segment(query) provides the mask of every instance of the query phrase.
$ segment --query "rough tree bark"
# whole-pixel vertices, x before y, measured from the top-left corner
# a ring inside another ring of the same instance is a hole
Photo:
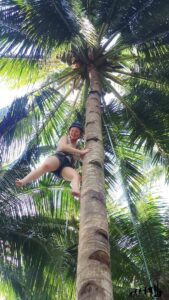
[[[108,239],[108,225],[106,211],[106,205],[104,191],[104,154],[102,134],[101,121],[100,99],[101,89],[98,73],[92,65],[89,70],[91,91],[87,100],[86,109],[86,117],[85,132],[86,146],[92,149],[86,156],[83,163],[81,200],[80,207],[80,222],[79,239],[78,256],[77,279],[77,300],[113,300],[112,289],[112,284],[110,266],[109,237]]]

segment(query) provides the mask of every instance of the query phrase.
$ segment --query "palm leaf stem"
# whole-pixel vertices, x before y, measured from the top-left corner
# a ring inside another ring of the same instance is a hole
[[[105,72],[105,77],[110,79],[114,82],[122,86],[124,86],[124,82],[119,78],[118,78],[107,72]]]
[[[103,54],[103,52],[106,48],[112,41],[119,31],[117,31],[110,36],[110,37],[105,43],[98,51],[96,55],[96,59],[102,52]]]
[[[72,33],[72,31],[70,25],[66,20],[62,13],[61,12],[58,8],[56,4],[56,1],[54,0],[52,1],[55,9],[64,23],[66,26],[69,32]]]
[[[108,16],[107,16],[106,20],[109,20],[110,22],[112,15],[113,11],[118,0],[114,0],[111,7],[110,7]],[[107,30],[108,30],[109,24],[107,23],[103,23],[103,27],[101,31],[99,37],[100,35],[100,39],[105,35]],[[105,49],[104,47],[103,51]]]
[[[79,89],[75,98],[74,102],[73,103],[73,107],[75,108],[78,100],[79,98],[79,96],[81,92],[81,88],[83,84],[82,82],[79,87]],[[80,80],[81,80],[79,77],[79,82],[80,84]],[[78,87],[78,82],[77,85]]]
[[[79,89],[75,98],[72,104],[72,109],[71,109],[69,114],[68,115],[67,119],[70,120],[71,117],[76,108],[77,102],[79,98],[79,96],[81,92],[81,88],[83,84],[82,82],[79,87]],[[82,80],[79,78],[77,85],[77,87],[80,82]]]
[[[77,102],[78,101],[81,90],[80,90],[83,84],[82,82],[79,87],[79,89],[75,98],[71,106],[70,112],[69,113],[67,117],[67,121],[65,122],[65,126],[63,127],[67,127],[67,124],[69,124],[71,119],[72,119],[72,117],[75,111]],[[81,78],[79,78],[78,82],[77,82],[75,87],[74,85],[74,89],[76,86],[77,88],[81,80]]]
[[[106,130],[110,144],[113,151],[113,153],[115,157],[116,161],[117,159],[117,158],[115,150],[113,145],[112,138],[111,138],[109,130],[108,131],[108,126],[107,126],[103,116],[102,117],[104,126]],[[106,106],[105,107],[106,109]]]
[[[151,79],[147,77],[141,76],[136,73],[132,73],[131,71],[131,73],[122,71],[119,69],[118,71],[114,70],[112,66],[111,72],[112,70],[113,69],[113,73],[117,73],[129,76],[135,78],[147,81],[147,82],[150,81],[148,82],[153,82],[153,83],[161,85],[166,86],[166,83],[163,83],[159,81],[152,79]],[[109,68],[110,67],[106,68],[109,69]]]
[[[47,87],[52,84],[56,83],[56,80],[52,80],[54,81],[51,81],[47,83],[46,83],[39,88],[35,90],[34,90],[26,95],[30,96],[37,92],[42,90],[42,89]],[[55,90],[56,90],[56,91],[60,89],[65,85],[78,76],[76,75],[78,74],[74,74],[74,76],[70,77],[65,80],[59,85],[57,86]],[[70,74],[66,75],[66,77],[70,75],[72,72]],[[61,78],[63,77],[59,78],[59,80],[63,79]]]
[[[88,96],[89,87],[89,83],[87,79],[84,81],[83,92],[83,93],[80,104],[80,111],[84,112],[85,110],[86,99]]]
[[[128,204],[128,206],[130,213],[131,219],[136,236],[137,240],[138,240],[139,246],[143,260],[147,276],[148,279],[153,290],[154,295],[155,294],[153,282],[152,282],[150,273],[147,262],[142,245],[141,240],[140,240],[137,228],[137,222],[134,217],[129,203],[131,202],[130,198],[126,189],[125,183],[119,168],[119,172],[120,179],[123,184],[122,183],[122,188]],[[115,156],[116,162],[120,168],[120,163],[118,158],[117,158],[115,150],[113,144],[112,139],[110,135],[108,127],[105,122],[103,117],[102,116],[104,125],[105,126],[109,141],[112,148],[113,152]],[[104,108],[106,111],[107,113],[107,109],[105,105],[105,102],[103,101]],[[157,299],[155,298],[154,298],[155,300]]]
[[[100,30],[99,29],[98,41],[101,42],[102,37],[103,37],[105,32],[106,32],[108,25],[105,23],[103,23]]]
[[[124,180],[122,176],[122,174],[119,175],[121,175],[121,179],[123,184],[122,183],[122,188],[124,192],[124,194],[127,199],[126,199],[127,201],[130,214],[131,219],[135,233],[139,246],[145,269],[148,280],[153,292],[153,295],[154,295],[156,294],[154,289],[154,285],[152,280],[151,277],[147,261],[142,244],[142,243],[139,236],[137,227],[138,227],[136,218],[135,217],[133,214],[130,204],[131,202],[130,196],[128,194]],[[154,296],[153,297],[154,300],[156,300],[156,296]]]
[[[117,61],[117,59],[121,61],[122,59],[122,61],[127,60],[127,61],[133,59],[137,58],[136,55],[132,54],[128,55],[130,54],[126,55],[120,54],[118,53],[116,56],[115,53],[116,49],[114,48],[115,49],[110,49],[109,51],[104,54],[104,59],[107,58],[113,59],[113,61]]]

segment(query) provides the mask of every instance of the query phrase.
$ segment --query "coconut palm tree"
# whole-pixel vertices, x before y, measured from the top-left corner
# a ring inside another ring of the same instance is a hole
[[[152,0],[146,1],[97,1],[43,1],[2,0],[0,4],[0,38],[1,42],[0,53],[1,57],[0,64],[1,75],[20,85],[33,84],[31,91],[19,99],[15,100],[0,123],[1,155],[3,164],[1,180],[1,187],[2,209],[7,210],[11,200],[16,198],[14,187],[10,188],[15,178],[27,171],[31,164],[35,163],[40,148],[44,152],[54,147],[54,143],[65,130],[74,118],[81,117],[85,125],[85,137],[86,145],[92,149],[83,161],[79,242],[77,277],[77,299],[112,299],[112,286],[110,270],[110,259],[108,231],[104,190],[110,191],[113,187],[117,166],[126,189],[126,193],[130,201],[131,211],[135,209],[133,202],[138,198],[139,184],[143,179],[139,168],[140,164],[139,150],[144,150],[144,154],[150,154],[154,163],[160,162],[165,166],[166,175],[168,175],[168,78],[168,4],[161,0],[157,2]],[[10,172],[6,170],[6,163],[11,160],[11,148],[16,149],[12,154],[14,162],[10,166]],[[110,104],[106,103],[105,97],[107,93],[111,93]],[[62,189],[62,183],[57,181],[55,187]],[[74,97],[73,104],[67,101],[73,97],[74,90]],[[54,179],[49,187],[52,191]],[[103,145],[105,145],[105,162]],[[106,178],[104,182],[104,166]],[[104,136],[102,132],[101,123],[103,127]],[[44,188],[40,182],[40,189]],[[5,203],[6,198],[10,199]]]

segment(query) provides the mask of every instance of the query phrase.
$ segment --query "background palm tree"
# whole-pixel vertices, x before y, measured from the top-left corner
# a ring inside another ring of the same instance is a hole
[[[168,4],[163,1],[119,1],[100,1],[96,4],[92,1],[11,1],[1,1],[0,14],[0,24],[1,53],[0,65],[1,75],[20,85],[33,84],[32,91],[27,95],[15,100],[0,124],[1,148],[1,156],[3,164],[1,172],[1,193],[3,218],[9,214],[17,198],[14,183],[16,177],[22,177],[30,168],[36,164],[40,156],[52,152],[60,135],[64,133],[73,119],[79,117],[84,122],[85,103],[90,89],[89,67],[95,70],[99,79],[100,88],[95,91],[100,92],[105,151],[105,162],[106,190],[111,195],[117,177],[122,183],[132,216],[133,224],[139,219],[135,204],[140,198],[140,187],[144,182],[144,177],[141,173],[142,161],[142,152],[151,156],[153,163],[160,163],[165,167],[164,171],[168,178],[168,45]],[[26,210],[34,218],[36,209],[45,217],[48,210],[53,214],[56,209],[62,210],[66,206],[68,212],[72,204],[69,198],[69,188],[64,186],[63,182],[57,180],[50,175],[44,177],[30,187],[21,192],[21,199],[25,194],[30,196],[28,202],[15,211],[12,216],[24,215]],[[106,93],[111,93],[111,99],[108,105],[105,100]],[[152,271],[148,270],[150,285],[153,281]],[[142,252],[143,242],[139,239],[139,251]],[[136,237],[138,237],[139,229],[135,228]],[[73,104],[68,101],[71,96]]]

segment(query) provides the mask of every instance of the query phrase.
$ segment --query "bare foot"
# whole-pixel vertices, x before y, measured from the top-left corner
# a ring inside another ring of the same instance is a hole
[[[15,181],[16,187],[20,187],[24,186],[24,183],[22,179],[18,179]]]
[[[80,192],[76,191],[72,191],[72,194],[78,201],[80,197]]]

